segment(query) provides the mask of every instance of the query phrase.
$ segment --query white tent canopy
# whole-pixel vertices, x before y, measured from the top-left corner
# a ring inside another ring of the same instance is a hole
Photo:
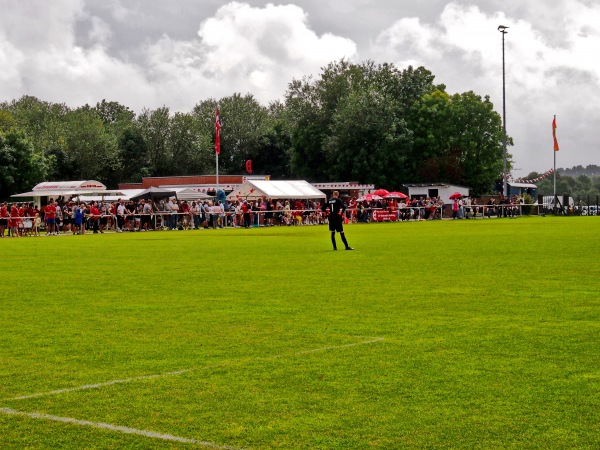
[[[237,189],[231,192],[227,198],[233,200],[258,199],[262,197],[276,199],[307,199],[326,198],[326,195],[306,181],[302,180],[290,180],[286,181],[282,180],[248,180]]]
[[[62,196],[64,197],[87,193],[107,192],[107,187],[102,183],[95,180],[81,180],[77,181],[42,182],[37,184],[32,191],[13,195],[10,197],[31,197],[35,198],[48,197],[55,197]]]
[[[192,201],[201,200],[212,199],[213,197],[204,193],[198,191],[191,188],[172,188],[177,194],[177,198],[180,200]],[[169,187],[165,189],[170,189]]]

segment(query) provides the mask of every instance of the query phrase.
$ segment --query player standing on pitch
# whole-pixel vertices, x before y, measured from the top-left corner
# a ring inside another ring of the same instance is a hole
[[[336,232],[340,233],[342,241],[344,244],[346,250],[355,250],[349,246],[344,234],[343,225],[343,215],[346,209],[344,202],[339,197],[339,191],[334,191],[329,201],[323,204],[322,209],[323,212],[328,213],[329,230],[331,231],[331,240],[333,245],[333,249],[337,250],[336,240],[335,236]]]

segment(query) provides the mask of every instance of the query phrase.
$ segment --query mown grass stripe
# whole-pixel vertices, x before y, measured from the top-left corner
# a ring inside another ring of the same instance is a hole
[[[209,366],[196,367],[158,374],[146,375],[91,384],[70,388],[61,389],[10,398],[4,401],[24,400],[79,391],[99,388],[113,385],[153,379],[180,375],[201,369],[221,366],[231,362],[230,360]],[[298,356],[330,350],[338,349],[370,344],[380,342],[384,340],[381,336],[369,339],[371,340],[333,346],[329,346],[306,350],[301,351],[288,354],[283,354],[265,357],[245,358],[239,361],[246,363],[253,361],[283,358],[287,357]]]
[[[121,433],[138,435],[149,438],[188,444],[198,445],[206,448],[224,450],[241,450],[237,447],[223,446],[208,442],[173,435],[138,429],[106,423],[89,421],[66,417],[57,416],[34,412],[28,412],[20,411],[9,408],[0,408],[0,412],[5,414],[30,418],[40,420],[46,420],[95,428],[108,430]]]

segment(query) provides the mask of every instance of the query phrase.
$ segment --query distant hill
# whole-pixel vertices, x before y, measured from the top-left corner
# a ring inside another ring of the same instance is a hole
[[[571,168],[558,168],[556,172],[562,175],[565,176],[575,177],[580,175],[595,176],[600,176],[600,166],[596,165],[589,165],[585,167],[580,165],[578,166],[574,166]]]

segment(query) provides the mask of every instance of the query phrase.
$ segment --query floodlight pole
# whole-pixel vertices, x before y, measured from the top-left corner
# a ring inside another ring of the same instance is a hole
[[[499,25],[498,29],[502,34],[502,79],[503,101],[503,195],[505,198],[508,196],[507,175],[507,148],[506,125],[506,107],[505,84],[505,34],[507,34],[507,26]]]

